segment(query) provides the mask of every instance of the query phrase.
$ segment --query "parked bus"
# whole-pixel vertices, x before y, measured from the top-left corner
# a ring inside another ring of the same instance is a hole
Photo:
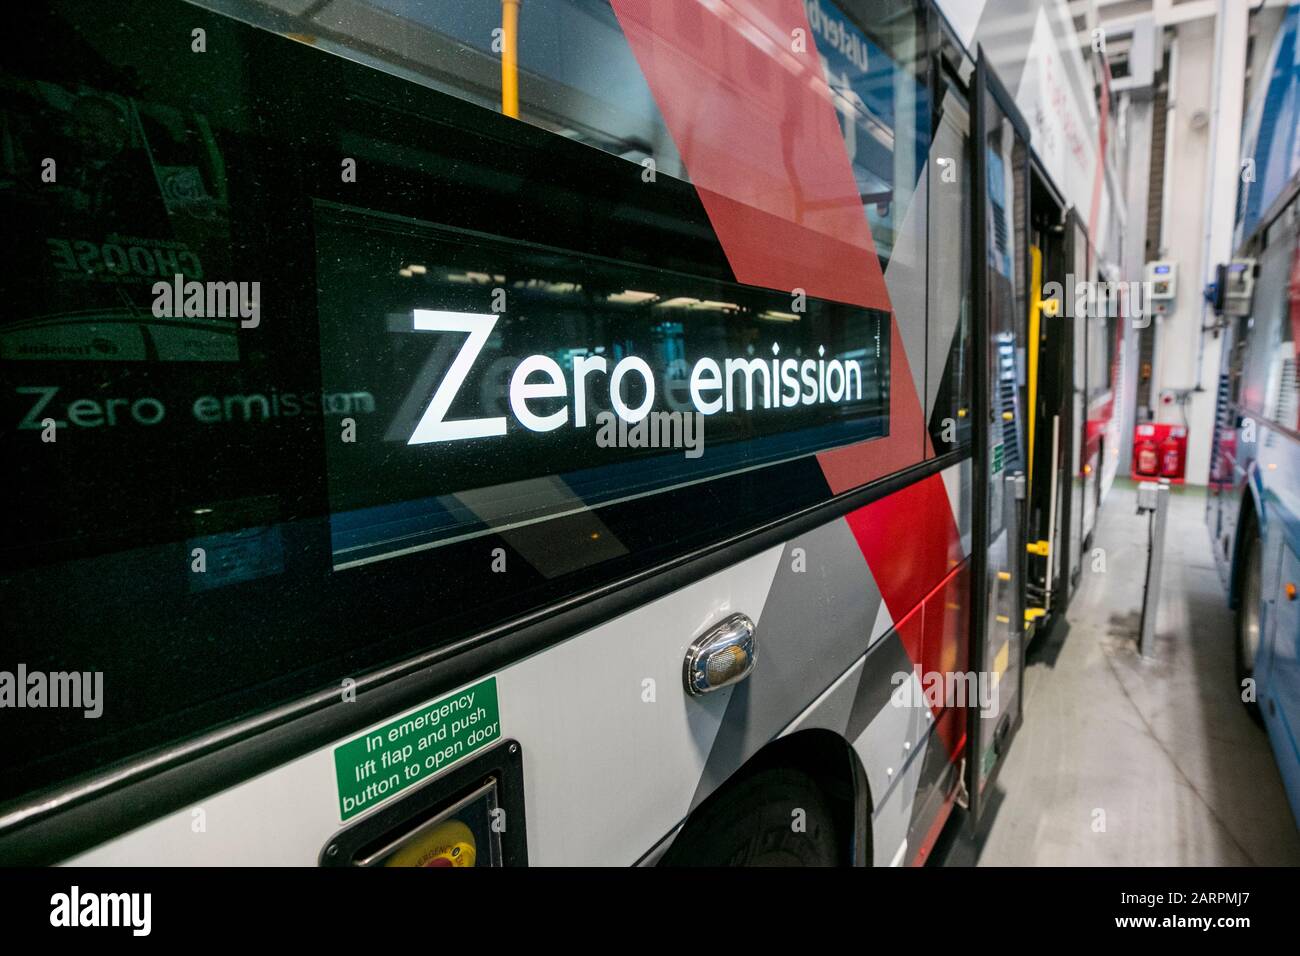
[[[1000,74],[1055,104],[1036,124],[1096,114],[1065,4],[1037,5],[1011,47],[1005,24],[910,0],[568,0],[320,3],[51,0],[14,10],[3,44],[0,198],[5,220],[6,310],[0,334],[6,488],[0,563],[6,739],[0,795],[0,861],[372,865],[924,863],[957,805],[979,822],[1021,718],[1025,643],[1065,610],[1097,505],[1095,432],[1108,426],[1112,338],[1043,300],[1038,283],[1099,273],[1104,252],[1088,229],[1105,177],[1042,151]],[[1001,43],[996,71],[978,51],[984,35]]]
[[[1236,662],[1243,701],[1267,729],[1295,818],[1300,821],[1300,574],[1300,383],[1296,380],[1300,351],[1300,114],[1295,95],[1300,82],[1300,7],[1293,3],[1282,22],[1246,118],[1243,158],[1255,164],[1255,175],[1243,183],[1238,196],[1236,257],[1219,269],[1215,306],[1223,319],[1224,339],[1207,507],[1216,560],[1236,616]]]

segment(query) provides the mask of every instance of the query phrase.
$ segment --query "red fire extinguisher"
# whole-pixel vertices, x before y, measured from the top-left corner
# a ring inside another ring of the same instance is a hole
[[[1136,468],[1139,474],[1151,476],[1155,476],[1159,469],[1159,462],[1157,446],[1153,441],[1147,440],[1139,444],[1136,459]]]
[[[1168,478],[1181,478],[1182,470],[1181,448],[1179,442],[1170,434],[1159,445],[1160,457],[1160,476]]]

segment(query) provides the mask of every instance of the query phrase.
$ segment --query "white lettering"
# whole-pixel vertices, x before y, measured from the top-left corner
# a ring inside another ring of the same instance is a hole
[[[468,337],[452,363],[407,444],[420,444],[441,441],[500,436],[506,434],[506,419],[502,417],[471,419],[447,422],[445,416],[478,355],[486,343],[497,320],[496,314],[462,313],[431,310],[414,310],[414,326],[417,331],[466,332]]]

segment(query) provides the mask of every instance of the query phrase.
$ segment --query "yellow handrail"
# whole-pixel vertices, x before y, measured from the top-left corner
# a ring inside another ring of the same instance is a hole
[[[502,113],[513,118],[519,118],[517,44],[519,11],[522,0],[502,0],[502,48],[501,57],[502,79]]]

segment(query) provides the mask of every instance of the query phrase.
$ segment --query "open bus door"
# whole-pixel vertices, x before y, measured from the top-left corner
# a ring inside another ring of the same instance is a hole
[[[1070,441],[1076,419],[1072,405],[1074,340],[1067,291],[1071,293],[1070,225],[1072,213],[1037,160],[1031,161],[1030,306],[1028,321],[1028,408],[1032,411],[1028,423],[1029,484],[1026,514],[1026,618],[1031,624],[1029,635],[1049,632],[1062,620],[1070,598],[1070,487],[1073,474]]]
[[[1072,596],[1081,581],[1084,543],[1083,520],[1084,505],[1083,440],[1087,411],[1086,373],[1087,365],[1086,339],[1087,323],[1085,316],[1075,315],[1073,303],[1066,300],[1062,305],[1062,316],[1069,331],[1070,349],[1068,393],[1070,421],[1065,440],[1068,450],[1067,471],[1070,483],[1064,518],[1068,531],[1068,593]],[[1085,226],[1077,210],[1071,206],[1066,215],[1066,261],[1077,281],[1087,277],[1089,241]]]
[[[976,72],[974,162],[976,345],[976,400],[972,657],[985,695],[969,711],[968,788],[972,820],[977,828],[989,803],[988,791],[1022,719],[1025,632],[1024,597],[1025,539],[1023,515],[1027,465],[1026,432],[1026,351],[1030,257],[1028,248],[1030,151],[1027,126],[981,52]]]

